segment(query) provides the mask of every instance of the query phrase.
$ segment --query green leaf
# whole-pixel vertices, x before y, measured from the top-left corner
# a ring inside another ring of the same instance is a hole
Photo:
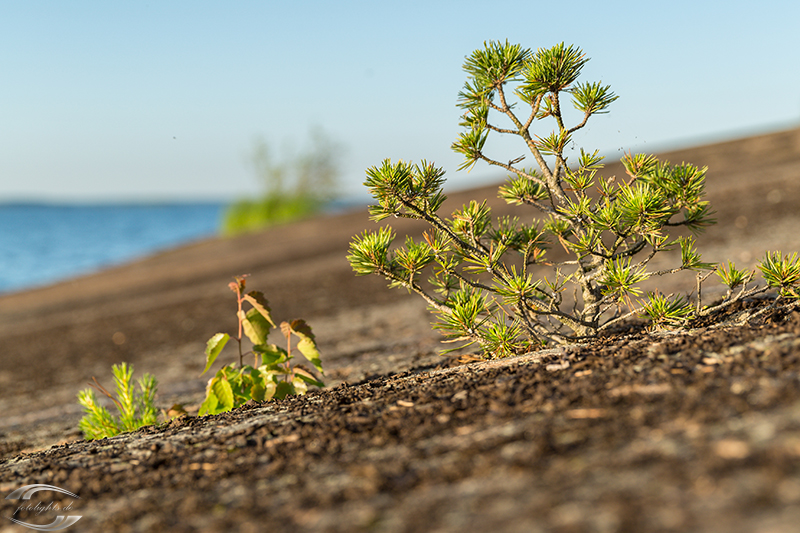
[[[571,236],[572,232],[569,222],[561,218],[556,218],[551,216],[544,224],[544,230],[560,238],[559,240]]]
[[[485,104],[477,104],[470,107],[467,110],[462,116],[462,120],[459,125],[462,127],[472,130],[483,130],[487,127],[487,123],[489,110],[489,106]]]
[[[264,392],[263,401],[267,401],[272,399],[274,397],[277,390],[277,384],[271,379],[266,379],[265,377],[264,384],[265,391]]]
[[[233,409],[234,401],[233,392],[230,384],[228,380],[220,377],[216,377],[212,379],[211,388],[219,403],[223,411],[229,411]]]
[[[205,367],[201,375],[208,371],[211,366],[230,338],[229,334],[223,333],[217,333],[208,340],[205,353],[207,358]]]
[[[274,394],[274,398],[279,399],[283,399],[289,395],[294,395],[296,391],[294,386],[291,382],[282,381],[277,384],[276,390]]]
[[[528,226],[524,225],[519,230],[518,241],[516,248],[523,256],[527,262],[531,261],[535,262],[543,259],[550,244],[544,230],[540,229],[537,225],[532,225]]]
[[[497,219],[497,223],[495,227],[490,227],[488,231],[488,236],[494,244],[518,250],[524,236],[522,232],[518,230],[519,220],[517,217],[502,216]]]
[[[582,235],[577,236],[574,241],[565,241],[565,245],[574,253],[581,258],[593,253],[597,250],[602,248],[601,234],[597,229],[590,228]]]
[[[306,359],[322,374],[324,373],[321,363],[320,356],[316,343],[314,335],[309,325],[303,320],[292,320],[289,324],[291,332],[300,339],[296,346]]]
[[[254,401],[258,401],[260,402],[265,400],[266,388],[263,383],[255,383],[250,389],[250,396]]]
[[[602,163],[604,156],[600,155],[598,150],[596,150],[591,154],[587,152],[582,148],[580,149],[579,170],[582,171],[596,172],[604,167]]]
[[[257,353],[261,354],[262,358],[262,364],[268,367],[272,367],[284,363],[287,359],[287,354],[286,350],[274,344],[265,344],[263,345],[258,345],[253,347],[253,350]]]
[[[103,407],[98,404],[93,391],[89,389],[80,392],[78,396],[79,404],[83,406],[86,414],[79,422],[79,426],[87,439],[94,439],[114,436],[122,432],[129,432],[144,426],[154,424],[157,419],[157,412],[154,403],[157,387],[157,381],[152,375],[146,374],[138,380],[139,390],[135,390],[132,383],[133,366],[123,362],[118,365],[112,365],[112,371],[116,387],[116,398],[112,395],[93,378],[97,388],[111,399],[116,405],[119,411],[119,416],[115,418]]]
[[[320,381],[310,372],[304,368],[300,364],[294,367],[293,371],[296,378],[301,380],[308,384],[310,384],[319,387],[324,387],[324,383]]]
[[[245,313],[245,317],[242,323],[243,329],[245,334],[254,345],[261,345],[266,343],[271,328],[273,324],[265,318],[263,314],[254,307]]]
[[[295,391],[294,394],[299,395],[305,395],[308,391],[308,384],[302,379],[296,375],[292,375],[291,380],[292,385]]]
[[[241,373],[236,364],[235,363],[231,363],[225,366],[224,366],[218,371],[217,375],[226,379],[233,384],[241,380]]]
[[[199,409],[198,416],[203,416],[207,414],[217,414],[216,410],[218,405],[218,400],[216,396],[213,391],[209,391],[206,398]]]
[[[567,168],[564,178],[565,181],[569,186],[568,190],[574,191],[580,194],[584,194],[586,190],[594,185],[594,172],[581,170],[574,172]]]

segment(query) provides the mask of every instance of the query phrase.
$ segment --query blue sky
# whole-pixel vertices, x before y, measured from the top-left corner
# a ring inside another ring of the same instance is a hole
[[[608,114],[597,118],[576,138],[577,144],[617,158],[623,151],[653,151],[800,126],[800,3],[792,1],[733,2],[600,2],[480,1],[427,2],[199,1],[0,1],[0,200],[98,201],[230,199],[257,193],[260,188],[247,161],[255,139],[262,137],[275,147],[303,147],[311,128],[320,128],[344,147],[342,189],[346,195],[363,194],[364,170],[385,158],[433,161],[447,169],[448,187],[461,188],[501,178],[495,171],[478,165],[469,173],[455,171],[462,159],[448,148],[459,131],[456,98],[465,80],[461,67],[465,57],[487,40],[509,40],[534,49],[564,41],[581,47],[591,59],[581,79],[608,83],[619,97]]]

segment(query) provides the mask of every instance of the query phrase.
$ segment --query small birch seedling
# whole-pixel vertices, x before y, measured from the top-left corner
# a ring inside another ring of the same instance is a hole
[[[320,375],[324,374],[314,334],[308,324],[302,318],[280,323],[279,329],[286,340],[286,349],[268,342],[270,331],[277,327],[272,317],[268,301],[260,291],[246,292],[245,276],[238,276],[228,285],[237,297],[238,334],[234,338],[238,346],[239,362],[223,366],[208,382],[205,399],[200,408],[199,415],[223,413],[240,406],[250,400],[259,401],[284,398],[289,395],[305,394],[310,386],[323,387],[324,383],[302,364],[292,364],[292,339],[296,342],[295,348],[307,359]],[[206,373],[231,338],[228,333],[217,333],[208,340],[206,351],[206,365],[201,375]],[[250,351],[243,351],[243,334],[253,343]],[[253,366],[244,364],[244,356],[253,356]],[[245,304],[251,307],[245,312]]]

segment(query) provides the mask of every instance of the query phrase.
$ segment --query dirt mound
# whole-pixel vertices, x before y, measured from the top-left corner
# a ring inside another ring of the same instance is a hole
[[[70,282],[0,298],[0,410],[0,494],[34,483],[53,484],[81,496],[79,501],[42,491],[29,500],[72,502],[81,519],[75,531],[225,530],[256,531],[457,531],[490,527],[500,531],[795,531],[800,514],[800,315],[772,316],[757,323],[657,336],[631,329],[588,346],[554,350],[502,362],[461,364],[435,355],[439,345],[423,303],[398,291],[388,291],[380,278],[355,278],[344,258],[350,237],[371,225],[364,211],[305,222],[231,240],[213,239]],[[110,384],[110,364],[125,361],[160,378],[161,403],[199,404],[205,380],[201,378],[204,341],[218,330],[233,330],[235,302],[226,286],[232,275],[250,273],[249,286],[266,292],[278,319],[305,317],[315,329],[331,387],[300,398],[249,407],[217,417],[188,418],[103,441],[83,442],[77,432],[77,393],[93,375]],[[766,249],[800,250],[800,129],[665,154],[666,159],[709,165],[708,191],[720,222],[697,241],[705,260],[752,265]],[[487,196],[498,214],[510,212],[496,197],[496,187],[451,194],[450,207]],[[421,232],[425,226],[402,220],[391,223],[400,234]],[[20,501],[0,499],[0,516],[10,517]],[[19,519],[42,524],[48,520],[22,512]],[[617,165],[609,165],[606,174],[623,173]]]

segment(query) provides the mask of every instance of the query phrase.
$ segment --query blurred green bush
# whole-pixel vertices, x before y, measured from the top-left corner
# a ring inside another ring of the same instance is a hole
[[[222,231],[223,235],[232,235],[259,230],[274,225],[288,222],[317,214],[336,197],[341,147],[320,130],[311,130],[309,147],[299,153],[286,149],[281,158],[276,158],[272,150],[263,138],[257,139],[254,144],[251,162],[256,175],[265,188],[264,194],[259,199],[243,199],[229,206],[223,216]]]

